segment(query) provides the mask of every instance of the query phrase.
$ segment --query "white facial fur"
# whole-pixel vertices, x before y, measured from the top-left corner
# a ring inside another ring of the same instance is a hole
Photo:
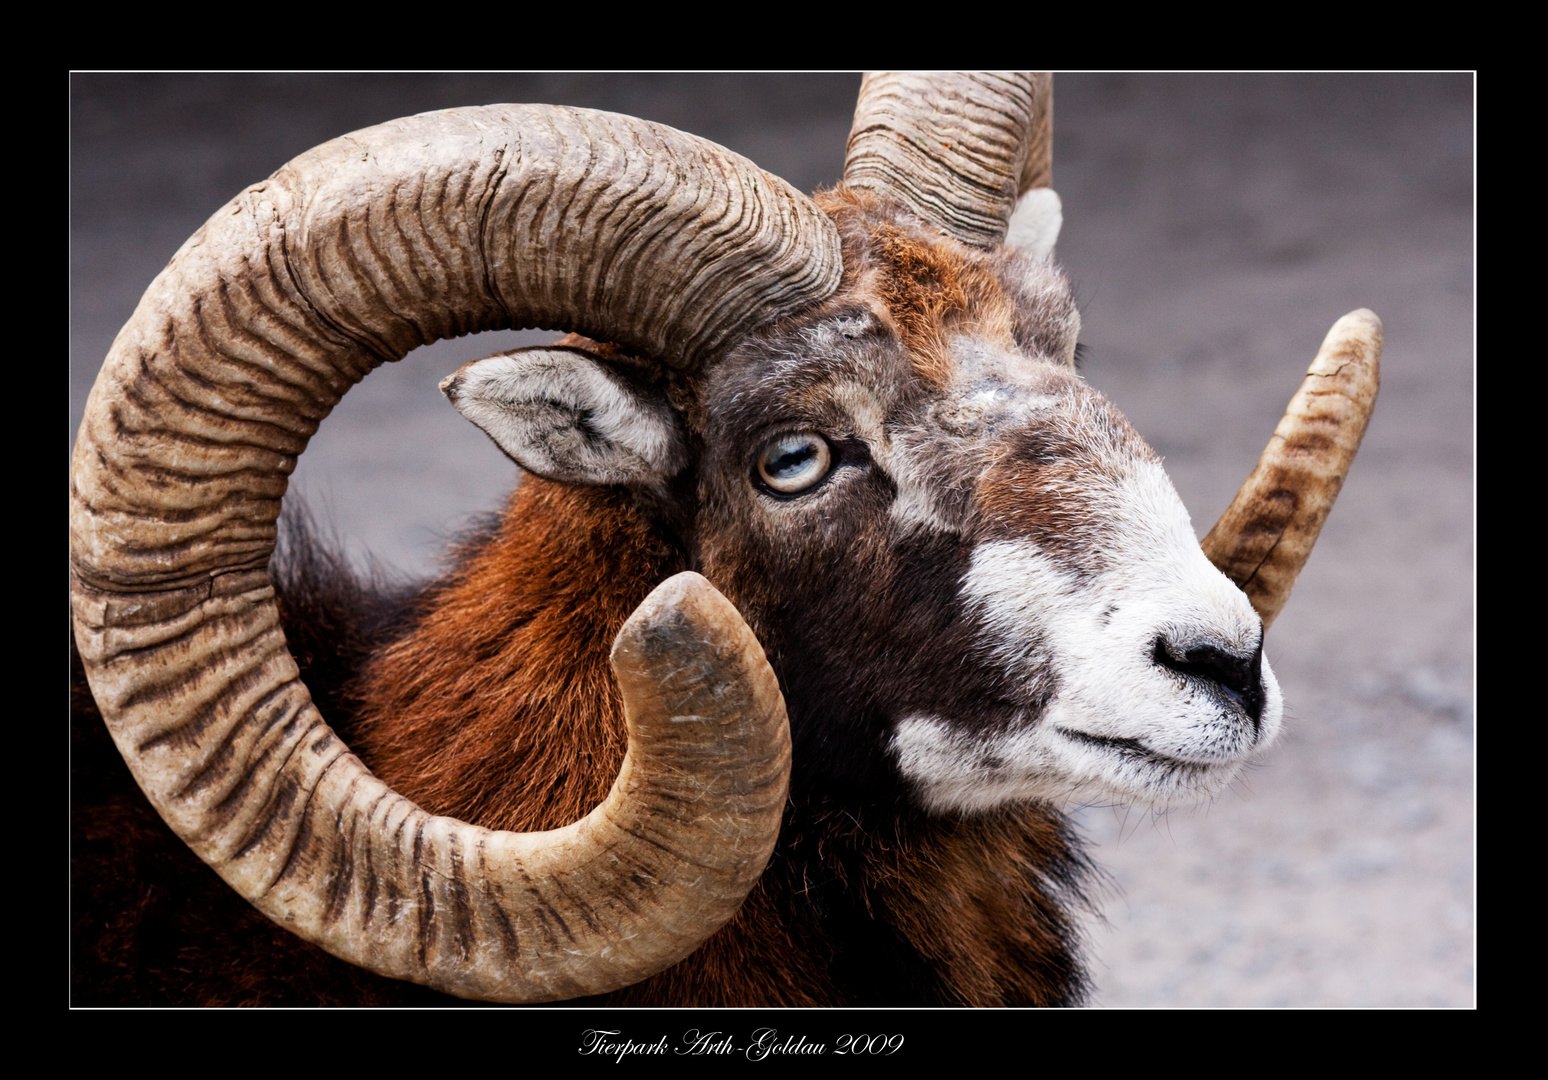
[[[1261,624],[1243,594],[1208,562],[1197,543],[1185,510],[1158,463],[1133,461],[1102,502],[1113,523],[1101,573],[1078,576],[1028,540],[994,540],[978,545],[962,585],[968,609],[983,622],[982,645],[1027,686],[1029,701],[1053,679],[1052,697],[1041,714],[1030,708],[1004,729],[975,731],[950,717],[909,716],[897,725],[893,747],[902,771],[930,809],[973,811],[1020,799],[1133,802],[1156,806],[1218,795],[1248,759],[1278,736],[1283,700],[1266,660],[1263,665],[1264,703],[1256,726],[1240,705],[1204,680],[1156,664],[1153,657],[1158,636],[1180,650],[1209,647],[1250,658],[1261,640]]]

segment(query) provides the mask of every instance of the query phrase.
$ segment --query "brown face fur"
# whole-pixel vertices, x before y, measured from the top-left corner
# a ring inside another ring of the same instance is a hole
[[[816,311],[739,347],[698,386],[691,408],[702,451],[696,563],[748,618],[780,674],[792,717],[798,789],[880,795],[901,790],[894,763],[885,751],[892,724],[908,713],[943,715],[980,730],[1003,725],[1053,691],[1058,676],[1051,670],[1014,678],[979,645],[984,629],[958,596],[976,544],[1004,536],[1036,539],[1080,569],[1093,557],[1062,522],[1086,519],[1081,488],[1105,455],[1087,445],[1090,424],[1074,424],[1071,414],[1100,415],[1116,452],[1150,454],[1118,414],[1080,381],[1071,364],[1079,321],[1065,279],[1052,268],[1008,253],[984,254],[928,231],[886,203],[844,192],[825,199],[845,242],[845,278],[839,294]],[[815,487],[787,497],[760,482],[754,465],[761,448],[780,435],[818,433],[832,449],[833,467]]]

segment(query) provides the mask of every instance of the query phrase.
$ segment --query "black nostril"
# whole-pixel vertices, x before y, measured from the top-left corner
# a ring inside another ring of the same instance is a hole
[[[1262,675],[1262,641],[1249,658],[1209,645],[1197,646],[1182,650],[1167,645],[1162,637],[1156,637],[1153,650],[1153,662],[1184,676],[1205,680],[1219,687],[1227,697],[1241,705],[1257,731],[1259,727],[1264,701]]]

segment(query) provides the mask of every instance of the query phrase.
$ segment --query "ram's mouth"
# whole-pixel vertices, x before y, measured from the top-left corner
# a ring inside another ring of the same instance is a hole
[[[1129,762],[1145,764],[1168,770],[1203,774],[1223,767],[1231,768],[1240,763],[1237,759],[1231,758],[1218,761],[1191,761],[1163,754],[1148,747],[1137,739],[1106,737],[1054,726],[1054,730],[1072,741],[1114,752]]]

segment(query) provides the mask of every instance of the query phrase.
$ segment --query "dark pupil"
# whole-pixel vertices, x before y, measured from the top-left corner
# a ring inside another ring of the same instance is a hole
[[[774,458],[770,465],[771,475],[786,476],[799,472],[803,464],[815,455],[815,449],[810,442],[802,443],[799,448],[787,451]]]

